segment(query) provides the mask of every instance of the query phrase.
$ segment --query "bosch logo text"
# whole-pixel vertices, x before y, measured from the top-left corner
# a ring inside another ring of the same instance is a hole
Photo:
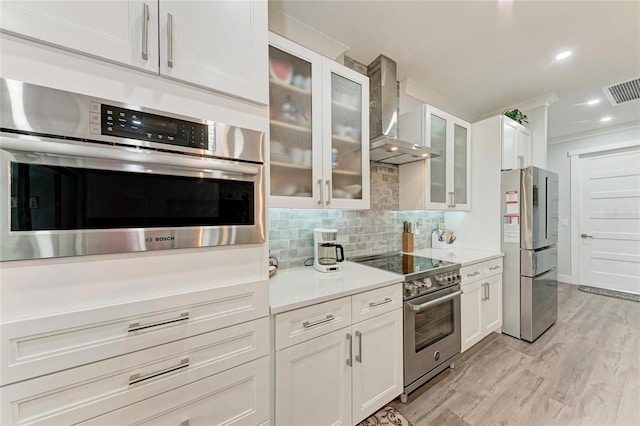
[[[171,236],[167,236],[163,237],[156,237],[152,239],[156,242],[173,241],[175,240],[175,237]]]

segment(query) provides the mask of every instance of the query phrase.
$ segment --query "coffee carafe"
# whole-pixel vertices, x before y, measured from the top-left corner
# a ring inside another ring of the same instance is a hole
[[[342,268],[339,263],[344,261],[344,250],[342,245],[336,244],[337,236],[337,229],[330,229],[316,228],[314,231],[314,268],[321,272],[333,272],[338,271]]]

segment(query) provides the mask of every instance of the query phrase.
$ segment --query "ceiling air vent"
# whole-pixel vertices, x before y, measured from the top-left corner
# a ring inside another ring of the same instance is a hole
[[[602,89],[606,96],[613,106],[632,101],[640,100],[640,77],[635,79],[605,87]]]

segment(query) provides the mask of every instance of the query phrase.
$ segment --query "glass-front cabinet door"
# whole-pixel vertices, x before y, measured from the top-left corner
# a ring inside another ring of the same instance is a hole
[[[453,166],[453,197],[452,208],[457,209],[466,209],[469,204],[470,163],[469,159],[470,149],[469,143],[470,139],[470,128],[457,120],[453,120],[453,154],[452,158]]]
[[[369,135],[368,98],[369,94],[368,77],[327,59],[316,53],[274,34],[270,34],[269,60],[270,156],[270,207],[295,208],[369,208]]]
[[[322,64],[320,55],[276,35],[270,33],[269,60],[270,151],[270,207],[311,208],[320,207],[321,187],[318,182],[321,178],[322,134]]]
[[[429,173],[430,179],[429,183],[430,191],[430,203],[443,205],[447,204],[448,190],[448,179],[447,166],[448,162],[447,141],[447,124],[448,120],[441,114],[434,112],[429,112],[427,118],[429,132],[430,144],[431,148],[439,152],[440,156],[434,157],[429,160]]]
[[[427,163],[429,180],[427,187],[427,209],[450,210],[470,210],[470,124],[450,114],[427,105],[425,115],[427,145],[439,152],[440,156],[431,158]]]
[[[369,208],[370,203],[369,168],[369,121],[368,113],[369,85],[368,77],[329,60],[324,61],[324,90],[331,95],[324,105],[324,161],[325,207],[344,208]]]

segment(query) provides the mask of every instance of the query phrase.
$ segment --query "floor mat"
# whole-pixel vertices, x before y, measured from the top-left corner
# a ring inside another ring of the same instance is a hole
[[[357,425],[358,426],[392,426],[396,425],[401,426],[413,426],[398,410],[390,406],[386,406],[375,413]]]
[[[587,286],[579,286],[578,290],[588,293],[600,295],[638,302],[640,303],[640,295],[636,294],[618,291]]]

